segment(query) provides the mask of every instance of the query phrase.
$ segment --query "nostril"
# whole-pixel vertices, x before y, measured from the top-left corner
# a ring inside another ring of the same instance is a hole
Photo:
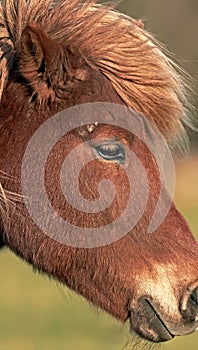
[[[197,289],[196,287],[190,295],[190,298],[192,302],[196,305],[198,305],[198,286]]]
[[[180,309],[180,311],[184,319],[188,322],[193,322],[197,321],[198,317],[198,289],[197,282],[195,286],[195,284],[188,288],[187,289],[183,296],[181,300]]]

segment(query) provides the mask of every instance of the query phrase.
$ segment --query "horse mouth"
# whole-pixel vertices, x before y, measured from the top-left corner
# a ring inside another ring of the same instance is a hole
[[[163,342],[168,341],[174,338],[174,336],[167,327],[165,323],[163,321],[150,301],[146,298],[141,298],[139,301],[139,305],[138,310],[134,314],[132,310],[131,312],[131,324],[133,329],[142,337],[153,342]],[[137,321],[137,317],[138,319],[138,324]]]

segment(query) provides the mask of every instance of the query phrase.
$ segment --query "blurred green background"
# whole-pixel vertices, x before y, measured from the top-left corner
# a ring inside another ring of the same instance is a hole
[[[77,349],[86,350],[121,350],[129,340],[128,324],[124,326],[104,313],[97,311],[80,297],[63,287],[48,279],[33,272],[31,268],[7,250],[3,250],[0,254],[0,279],[1,283],[0,294],[0,350],[73,350]],[[176,57],[180,57],[180,62],[194,78],[195,92],[197,88],[198,74],[198,46],[197,42],[198,28],[198,0],[126,0],[118,8],[136,18],[143,18],[148,29],[156,34],[157,38],[167,44],[170,50],[176,53]],[[192,154],[190,158],[176,163],[177,179],[175,199],[178,206],[187,219],[198,238],[198,173],[197,136],[193,135],[191,144]],[[188,336],[179,338],[160,346],[165,350],[198,350],[198,334]],[[198,105],[197,98],[195,93],[193,102]],[[133,342],[126,348],[133,350]],[[138,345],[136,349],[141,350],[144,345]]]

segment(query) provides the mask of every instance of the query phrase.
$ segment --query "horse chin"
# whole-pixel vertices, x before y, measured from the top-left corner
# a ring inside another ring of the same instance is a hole
[[[152,304],[149,300],[145,298],[141,298],[139,301],[139,306],[137,312],[131,311],[130,315],[130,319],[132,331],[134,331],[138,334],[143,338],[152,342],[163,342],[168,341],[174,338],[176,335],[172,334],[162,319],[156,311]]]

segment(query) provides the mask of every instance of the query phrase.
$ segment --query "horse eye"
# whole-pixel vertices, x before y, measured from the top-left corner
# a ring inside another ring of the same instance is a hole
[[[100,157],[101,157],[106,160],[111,161],[115,161],[124,162],[126,157],[124,146],[124,145],[113,143],[106,143],[101,145],[95,146],[95,148]]]

